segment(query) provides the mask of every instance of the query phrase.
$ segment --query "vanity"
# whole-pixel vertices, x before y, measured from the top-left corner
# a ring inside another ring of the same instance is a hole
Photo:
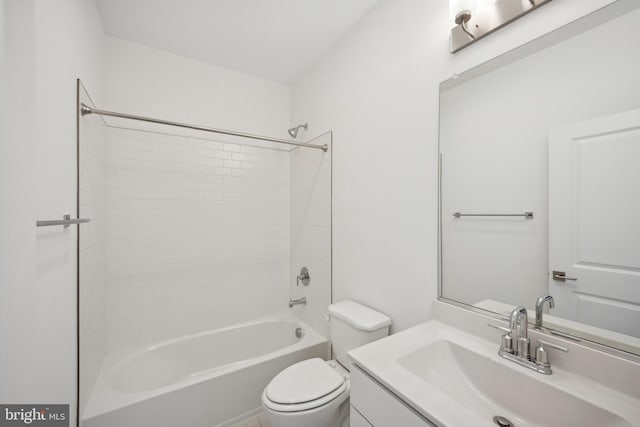
[[[508,325],[504,322],[437,300],[432,307],[432,320],[349,352],[356,366],[351,375],[351,426],[489,426],[503,425],[544,427],[597,426],[626,427],[640,426],[640,363],[611,356],[580,344],[552,338],[534,330],[529,332],[532,342],[542,339],[567,347],[569,351],[552,353],[549,357],[553,374],[545,375],[523,367],[499,356],[501,331],[490,327],[489,323]]]
[[[637,214],[640,210],[640,58],[640,3],[620,0],[551,33],[440,83],[440,148],[439,259],[438,300],[433,303],[429,321],[349,352],[356,366],[351,373],[351,426],[389,426],[640,427],[640,228]]]

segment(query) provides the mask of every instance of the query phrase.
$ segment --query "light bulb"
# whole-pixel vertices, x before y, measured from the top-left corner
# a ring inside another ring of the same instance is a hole
[[[477,7],[477,0],[449,0],[449,14],[450,22],[455,22],[456,16],[459,12],[466,10],[470,10],[472,17],[475,12]]]

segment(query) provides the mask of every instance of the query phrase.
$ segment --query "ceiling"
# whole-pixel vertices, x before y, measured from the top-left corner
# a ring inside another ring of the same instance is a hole
[[[263,78],[287,83],[291,83],[314,64],[322,55],[331,46],[379,0],[97,0],[98,7],[105,33],[117,37]]]

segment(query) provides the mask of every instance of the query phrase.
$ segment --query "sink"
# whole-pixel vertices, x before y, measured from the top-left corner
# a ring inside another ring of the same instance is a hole
[[[433,388],[439,393],[451,399],[482,420],[490,424],[495,416],[500,416],[510,420],[515,427],[552,426],[556,427],[591,426],[628,427],[632,424],[615,414],[566,392],[515,367],[511,367],[445,339],[440,339],[418,348],[396,359],[398,365],[423,382],[426,387]]]
[[[487,323],[495,321],[481,314],[436,301],[433,305],[430,320],[353,350],[348,353],[354,364],[354,369],[358,369],[417,413],[430,425],[441,427],[471,426],[476,427],[496,427],[495,417],[503,417],[516,427],[605,427],[640,427],[640,363],[611,355],[568,341],[559,341],[569,349],[568,353],[554,352],[550,361],[554,372],[550,375],[543,375],[498,356],[501,331],[488,327]],[[547,335],[531,329],[528,334],[533,344]],[[358,394],[357,387],[352,384],[352,393]]]

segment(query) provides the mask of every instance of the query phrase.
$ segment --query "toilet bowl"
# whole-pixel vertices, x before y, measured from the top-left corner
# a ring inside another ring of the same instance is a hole
[[[325,361],[319,358],[309,359],[295,364],[285,369],[274,377],[264,390],[262,396],[262,405],[264,413],[271,427],[349,427],[350,368],[351,362],[347,355],[348,351],[388,335],[389,327],[391,321],[389,317],[353,301],[346,300],[329,306],[330,322],[330,335],[336,360]]]
[[[327,361],[318,358],[314,358],[295,364],[284,370],[273,379],[265,389],[262,396],[262,404],[264,413],[271,427],[309,427],[348,426],[348,400],[350,389],[349,372],[337,362],[333,360]]]

